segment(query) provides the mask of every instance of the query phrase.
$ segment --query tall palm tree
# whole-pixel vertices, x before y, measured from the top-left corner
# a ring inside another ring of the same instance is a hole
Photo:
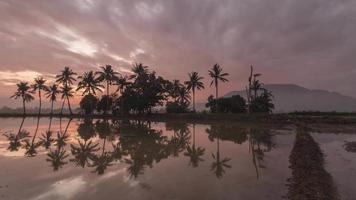
[[[187,85],[187,90],[192,90],[193,98],[193,111],[196,112],[195,107],[195,89],[199,90],[204,89],[204,84],[201,80],[205,78],[199,76],[198,72],[192,72],[188,74],[189,76],[189,80],[184,83]]]
[[[121,75],[117,72],[116,72],[113,70],[111,65],[107,65],[104,67],[99,67],[102,69],[94,74],[98,75],[98,79],[101,83],[101,81],[106,81],[106,95],[109,96],[109,91],[110,93],[109,86],[113,84],[115,80],[117,80],[119,75]]]
[[[230,74],[227,73],[222,73],[222,69],[219,64],[215,64],[211,70],[209,70],[209,75],[213,80],[211,82],[210,86],[214,84],[215,85],[216,93],[216,99],[218,99],[218,83],[219,81],[226,82],[228,81],[228,79],[224,78]]]
[[[33,91],[30,90],[30,87],[27,82],[21,82],[17,84],[17,89],[15,93],[9,98],[19,99],[17,98],[22,98],[23,106],[23,114],[26,115],[26,102],[29,102],[33,100],[34,99],[33,95],[32,97]]]
[[[83,94],[81,95],[89,94],[93,94],[95,95],[97,91],[102,92],[100,89],[104,87],[99,83],[99,79],[95,77],[95,75],[93,71],[88,71],[90,72],[84,72],[84,75],[77,77],[82,80],[78,83],[77,91],[83,89],[84,89]]]
[[[62,93],[62,97],[61,97],[63,101],[61,109],[61,114],[63,113],[64,103],[65,105],[65,100],[67,100],[68,107],[71,115],[73,114],[72,112],[69,98],[73,97],[74,96],[74,92],[72,87],[67,85],[64,85],[61,89]]]
[[[42,90],[46,91],[48,87],[45,85],[46,81],[43,77],[37,77],[39,78],[35,78],[35,83],[32,85],[31,86],[33,90],[33,92],[34,92],[38,91],[39,101],[39,116],[41,113],[42,100],[42,96],[41,94]]]
[[[67,100],[69,109],[70,110],[70,114],[72,114],[72,110],[71,110],[69,98],[70,96],[64,94],[65,91],[68,95],[68,92],[72,90],[72,87],[70,87],[76,79],[73,77],[76,75],[78,75],[69,68],[70,67],[65,67],[64,70],[61,71],[61,74],[56,76],[56,82],[62,84],[62,91],[63,95],[61,95],[67,98],[63,98],[62,96],[63,102],[61,111],[61,115],[62,113],[65,101],[66,100]],[[72,95],[73,97],[73,94]]]
[[[53,107],[55,100],[56,102],[57,96],[61,91],[59,89],[57,84],[53,84],[53,85],[48,87],[46,90],[46,96],[49,100],[50,98],[51,104],[51,115],[53,115]]]

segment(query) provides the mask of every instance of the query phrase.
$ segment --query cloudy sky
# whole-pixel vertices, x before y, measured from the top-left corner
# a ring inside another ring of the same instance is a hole
[[[142,62],[161,75],[171,79],[186,79],[188,72],[194,70],[205,76],[206,85],[210,82],[206,71],[214,64],[218,62],[229,75],[230,82],[222,86],[221,93],[244,88],[250,64],[254,65],[256,69],[263,74],[262,80],[266,83],[293,83],[313,89],[327,89],[356,97],[356,0],[159,0],[155,1],[113,0],[0,0],[0,94],[1,104],[12,103],[6,99],[14,90],[14,84],[20,80],[30,80],[39,75],[50,78],[65,66],[69,66],[79,73],[88,70],[96,70],[100,65],[111,64],[120,72],[127,73],[133,62]],[[198,101],[203,101],[214,89],[209,87],[199,94]]]

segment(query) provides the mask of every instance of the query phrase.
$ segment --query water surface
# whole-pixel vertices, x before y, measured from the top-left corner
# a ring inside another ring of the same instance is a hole
[[[289,168],[291,164],[290,155],[295,143],[298,127],[291,125],[273,126],[267,125],[232,123],[198,124],[175,122],[120,121],[84,119],[32,118],[1,118],[0,123],[0,199],[131,199],[287,199],[297,186],[290,184],[290,180],[296,180],[296,170]],[[326,163],[319,163],[327,175],[327,181],[336,188],[337,195],[344,199],[352,199],[356,194],[352,180],[356,175],[356,154],[345,150],[343,146],[345,141],[356,141],[356,137],[351,133],[315,132],[310,130],[310,136],[320,148]]]

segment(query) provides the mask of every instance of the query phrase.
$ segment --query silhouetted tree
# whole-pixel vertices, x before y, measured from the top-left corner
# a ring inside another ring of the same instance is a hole
[[[63,101],[61,109],[61,113],[62,115],[63,111],[65,100],[67,100],[67,103],[71,116],[73,113],[71,109],[71,107],[70,100],[68,100],[74,96],[74,92],[72,87],[67,85],[63,85],[65,86],[61,87],[62,97],[61,97]]]
[[[39,103],[39,114],[38,112],[39,116],[41,114],[42,100],[42,96],[41,92],[44,91],[48,90],[48,87],[45,85],[46,81],[43,77],[37,77],[39,78],[35,78],[35,83],[31,86],[33,90],[33,92],[34,92],[38,91]]]
[[[198,90],[204,89],[204,83],[200,80],[203,80],[203,77],[200,77],[198,73],[199,72],[192,72],[188,74],[189,76],[189,80],[184,83],[187,85],[187,90],[192,90],[193,98],[193,111],[196,112],[195,105],[195,92],[196,88]]]
[[[63,94],[62,96],[63,102],[61,110],[61,114],[62,114],[65,100],[66,97],[68,105],[68,106],[70,113],[71,114],[72,114],[72,110],[71,110],[69,98],[73,96],[71,94],[70,92],[72,89],[71,85],[73,85],[73,82],[77,80],[72,76],[78,75],[76,73],[72,71],[69,67],[65,67],[64,70],[61,71],[61,74],[56,76],[56,82],[62,84],[62,86],[61,90]]]
[[[82,95],[91,94],[95,95],[97,91],[100,92],[101,92],[101,88],[103,87],[100,83],[98,78],[96,78],[93,71],[88,71],[90,72],[83,72],[85,73],[77,78],[81,80],[80,81],[78,84],[77,91],[79,90],[83,90],[83,91]]]
[[[51,115],[53,115],[53,107],[55,100],[56,102],[57,96],[60,92],[61,92],[58,87],[58,85],[54,84],[53,85],[46,88],[46,96],[49,100],[50,98],[51,106]]]
[[[96,72],[96,73],[98,76],[98,80],[101,81],[106,81],[106,94],[107,96],[111,95],[109,94],[110,90],[109,89],[110,85],[112,85],[115,81],[119,79],[119,75],[121,75],[117,72],[116,72],[113,70],[111,65],[107,65],[104,67],[100,67],[101,71]]]
[[[33,100],[35,98],[32,96],[33,92],[31,90],[30,92],[30,87],[27,82],[21,82],[17,84],[17,90],[14,95],[11,96],[11,98],[18,99],[18,98],[22,98],[23,106],[23,113],[25,116],[26,112],[26,102],[29,102]]]
[[[218,99],[218,85],[219,81],[226,82],[228,81],[228,79],[224,78],[230,74],[227,73],[222,73],[222,69],[219,64],[215,64],[211,70],[209,70],[209,75],[212,79],[210,86],[214,84],[215,86],[216,91],[216,95],[215,98]]]
[[[92,114],[94,111],[98,102],[97,96],[96,98],[93,94],[89,94],[85,95],[81,100],[80,103],[80,107],[83,111],[84,109],[85,114],[88,115]]]

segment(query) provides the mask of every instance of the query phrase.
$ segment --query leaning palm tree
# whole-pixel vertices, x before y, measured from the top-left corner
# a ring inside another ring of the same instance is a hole
[[[101,90],[103,87],[100,83],[98,78],[96,78],[94,72],[92,71],[88,71],[90,72],[84,72],[84,75],[77,77],[82,80],[78,83],[77,91],[82,89],[84,90],[82,94],[82,95],[89,94],[93,94],[95,95],[97,91],[102,92]]]
[[[61,109],[61,115],[62,115],[65,102],[66,99],[67,101],[68,107],[71,115],[73,114],[72,112],[69,98],[73,97],[74,96],[74,92],[72,87],[67,85],[64,85],[61,89],[62,93],[62,97],[61,97],[63,101]]]
[[[46,81],[43,77],[37,77],[39,78],[35,78],[35,83],[32,85],[31,86],[33,90],[33,92],[34,92],[38,91],[39,101],[39,116],[41,113],[42,100],[42,96],[41,94],[42,90],[46,91],[48,87],[45,85]]]
[[[226,82],[228,81],[228,79],[224,78],[230,74],[227,73],[222,73],[222,69],[219,64],[215,64],[211,70],[209,70],[209,75],[213,80],[211,82],[210,86],[214,84],[215,85],[216,93],[216,99],[218,99],[218,83],[219,81]]]
[[[65,101],[66,100],[67,100],[69,109],[70,110],[70,114],[72,114],[72,109],[71,111],[70,103],[69,99],[68,92],[72,90],[72,87],[70,87],[76,79],[73,77],[76,75],[78,75],[69,68],[70,67],[65,67],[64,70],[61,71],[61,74],[56,76],[56,82],[62,84],[62,91],[63,95],[61,95],[67,98],[61,98],[63,99],[62,110],[61,108],[61,113],[62,115],[63,108]],[[65,91],[67,94],[64,94]],[[73,94],[72,95],[73,97]]]
[[[53,85],[48,87],[46,90],[46,96],[49,100],[50,98],[51,104],[51,115],[53,115],[53,107],[54,103],[57,99],[57,95],[61,92],[58,87],[58,85],[54,84]]]
[[[106,95],[109,96],[109,91],[110,93],[109,86],[113,84],[115,80],[117,80],[119,75],[121,75],[117,72],[116,72],[113,70],[111,65],[107,65],[104,67],[99,67],[102,69],[94,74],[98,75],[98,79],[101,83],[101,81],[106,81]]]
[[[193,98],[193,111],[196,112],[195,107],[195,89],[199,90],[204,89],[204,84],[201,80],[204,78],[199,76],[198,72],[192,72],[188,74],[189,76],[189,80],[184,83],[187,85],[187,90],[192,90]]]
[[[17,89],[15,93],[9,98],[19,99],[17,98],[22,98],[23,106],[23,114],[26,115],[26,102],[29,102],[33,100],[34,99],[33,95],[32,97],[33,91],[30,91],[30,87],[27,82],[21,82],[17,84]]]

